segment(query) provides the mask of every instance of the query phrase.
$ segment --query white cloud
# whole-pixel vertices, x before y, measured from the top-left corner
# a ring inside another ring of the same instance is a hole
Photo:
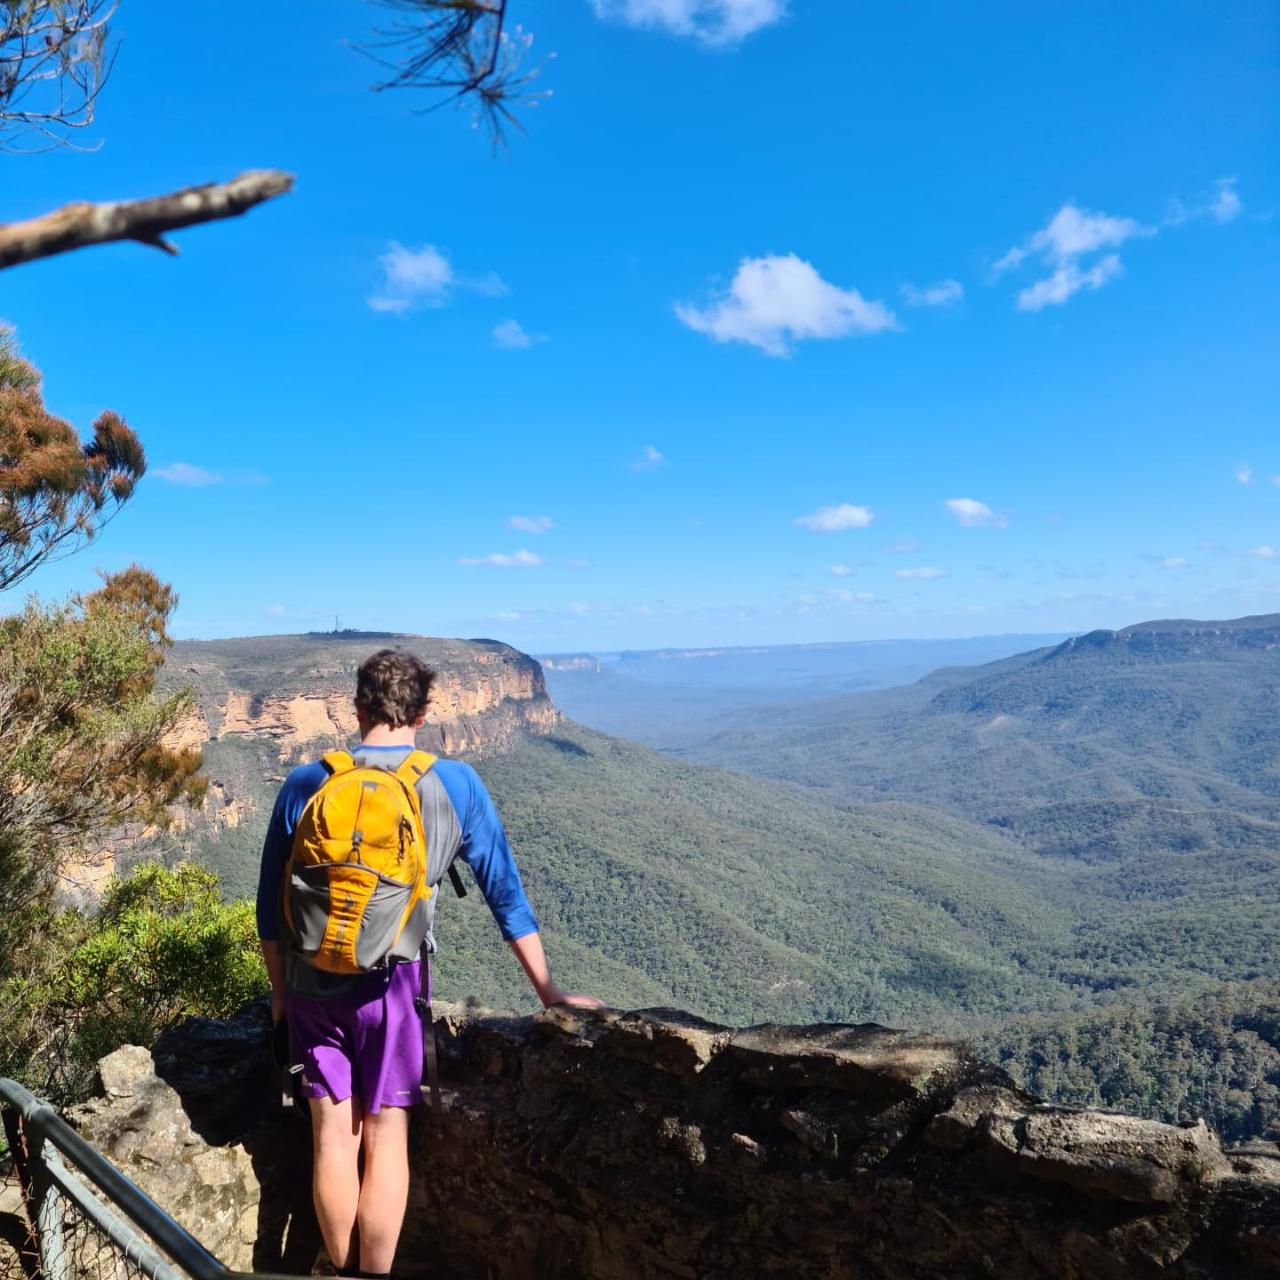
[[[709,45],[721,46],[735,44],[747,36],[782,19],[786,11],[786,0],[591,0],[593,9],[600,18],[636,27],[654,27],[679,35],[697,39]]]
[[[1123,272],[1118,254],[1110,253],[1087,267],[1080,260],[1103,249],[1117,248],[1132,238],[1156,235],[1156,229],[1131,219],[1087,211],[1069,203],[1062,206],[1046,226],[1018,246],[1013,247],[995,263],[995,271],[1001,272],[1020,266],[1027,258],[1036,257],[1052,268],[1051,273],[1020,292],[1017,301],[1018,309],[1032,311],[1051,305],[1060,305],[1082,289],[1097,290]]]
[[[1231,177],[1218,180],[1216,193],[1209,206],[1210,215],[1220,224],[1232,221],[1241,211],[1242,203],[1235,189],[1237,178]]]
[[[963,296],[964,290],[961,283],[953,279],[948,279],[920,289],[912,284],[903,284],[900,289],[901,294],[906,305],[914,307],[942,307],[951,305],[959,301]]]
[[[522,620],[522,614],[517,611],[502,611],[493,615],[493,620],[508,622],[518,622]]]
[[[1121,274],[1123,270],[1119,257],[1113,254],[1105,257],[1092,267],[1083,271],[1072,262],[1058,268],[1049,276],[1020,291],[1017,298],[1017,310],[1038,311],[1048,305],[1061,305],[1076,293],[1086,288],[1095,291]]]
[[[519,550],[513,553],[494,553],[481,557],[463,557],[458,560],[459,565],[472,566],[485,566],[499,568],[520,568],[541,566],[543,562],[540,557],[526,550]]]
[[[513,350],[526,349],[536,344],[549,341],[549,336],[545,334],[527,332],[517,320],[508,319],[495,326],[492,332],[492,337],[495,345],[500,348]]]
[[[1197,204],[1188,206],[1175,199],[1165,220],[1166,225],[1179,226],[1189,221],[1208,218],[1221,225],[1233,221],[1241,212],[1243,205],[1236,188],[1237,178],[1233,177],[1217,179],[1212,193]]]
[[[1183,569],[1188,567],[1189,561],[1183,557],[1171,556],[1173,557],[1162,557],[1158,558],[1157,563],[1161,569],[1174,571]]]
[[[647,444],[639,456],[629,463],[629,469],[636,471],[654,471],[664,466],[666,462],[665,456],[652,444]]]
[[[895,577],[906,580],[931,580],[946,576],[946,571],[936,567],[920,567],[914,568],[899,569],[895,571]]]
[[[224,480],[222,475],[194,465],[181,462],[175,462],[165,467],[154,469],[149,473],[157,478],[172,484],[189,487],[201,487],[219,484]]]
[[[1280,558],[1280,551],[1268,544],[1264,544],[1247,550],[1245,554],[1252,557],[1263,559],[1271,559]]]
[[[1028,256],[1038,254],[1047,261],[1063,263],[1106,247],[1117,247],[1134,236],[1154,235],[1155,231],[1129,218],[1118,218],[1103,214],[1089,212],[1069,203],[1064,205],[1045,227],[1031,236],[1022,246],[1010,249],[994,266],[998,272],[1018,265]]]
[[[827,598],[845,603],[866,603],[874,601],[876,597],[873,593],[862,591],[855,591],[845,588],[826,588],[824,594]]]
[[[865,300],[856,289],[843,289],[823,279],[811,264],[790,253],[742,260],[727,291],[703,309],[683,302],[676,305],[676,314],[683,324],[720,342],[741,341],[755,346],[772,356],[787,356],[790,342],[808,339],[833,339],[898,329],[896,318],[881,302]]]
[[[917,553],[922,549],[922,545],[913,537],[905,536],[888,545],[885,549],[892,554],[912,554]]]
[[[263,611],[266,616],[274,618],[281,618],[285,616],[286,612],[286,607],[281,604],[272,604],[264,607]]]
[[[853,572],[853,568],[846,564],[833,564],[829,566],[829,573],[837,577],[849,577]]]
[[[962,527],[979,527],[1002,528],[1007,527],[1008,522],[1006,517],[996,512],[985,503],[969,498],[953,498],[945,501],[944,505]]]
[[[868,526],[875,518],[870,508],[845,503],[821,507],[812,513],[795,519],[794,523],[818,533],[831,533]]]
[[[508,522],[509,527],[528,534],[541,535],[554,528],[554,522],[551,517],[544,515],[532,517],[517,515],[511,517]]]
[[[1248,464],[1241,464],[1235,470],[1234,475],[1237,482],[1242,485],[1252,485],[1254,478],[1253,468]]]
[[[379,261],[384,277],[379,290],[366,301],[372,310],[383,313],[404,314],[417,309],[445,306],[453,289],[463,289],[489,296],[500,296],[508,292],[503,282],[493,273],[478,277],[458,276],[444,252],[429,244],[417,249],[411,249],[392,241]]]

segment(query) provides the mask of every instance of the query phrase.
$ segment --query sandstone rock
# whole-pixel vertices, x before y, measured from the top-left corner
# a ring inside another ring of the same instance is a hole
[[[150,1053],[136,1046],[126,1046],[104,1059],[98,1068],[102,1095],[71,1111],[67,1119],[107,1157],[229,1266],[246,1269],[252,1265],[253,1251],[242,1239],[241,1220],[257,1208],[261,1193],[250,1156],[242,1147],[209,1147],[192,1127],[179,1094],[154,1073]]]
[[[761,1027],[735,1032],[668,1010],[628,1013],[557,1008],[526,1019],[445,1005],[437,1025],[447,1113],[416,1112],[410,1134],[414,1177],[397,1272],[439,1280],[774,1278],[789,1280],[1143,1279],[1239,1280],[1280,1274],[1280,1186],[1268,1149],[1224,1154],[1208,1130],[1045,1106],[952,1042],[875,1027]],[[136,1050],[104,1067],[112,1090],[76,1117],[116,1160],[233,1265],[307,1266],[304,1137],[277,1118],[233,1146],[208,1147],[178,1115],[177,1095],[160,1078],[147,1079]],[[212,1092],[225,1091],[223,1112],[255,1107],[253,1072],[233,1069],[228,1042],[251,1058],[264,1032],[260,1012],[246,1012],[222,1033],[196,1022],[167,1039],[163,1069],[196,1115]],[[207,1050],[222,1043],[225,1056],[219,1067]],[[162,1176],[154,1165],[158,1150],[169,1162]]]
[[[791,1028],[768,1023],[732,1034],[722,1067],[739,1078],[766,1089],[825,1088],[853,1094],[878,1097],[884,1100],[921,1097],[959,1077],[968,1055],[961,1044],[936,1037],[893,1030],[873,1024],[850,1026],[824,1024]]]
[[[682,1077],[690,1077],[699,1073],[730,1040],[731,1030],[677,1010],[651,1009],[622,1015],[610,1027],[607,1047],[614,1053],[648,1063],[660,1069]]]

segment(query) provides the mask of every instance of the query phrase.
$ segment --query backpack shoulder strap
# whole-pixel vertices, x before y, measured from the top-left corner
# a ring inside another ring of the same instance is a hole
[[[395,772],[402,782],[411,787],[434,766],[437,760],[436,756],[424,750],[414,749],[397,768]]]
[[[349,771],[355,767],[354,758],[350,752],[345,750],[335,750],[322,755],[321,762],[328,771],[331,777]]]

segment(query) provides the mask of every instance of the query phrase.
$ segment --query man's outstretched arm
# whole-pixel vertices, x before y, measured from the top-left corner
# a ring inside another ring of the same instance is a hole
[[[509,944],[531,982],[543,1005],[564,1004],[580,1007],[604,1007],[604,1002],[594,997],[579,993],[564,992],[552,980],[539,932],[533,932],[513,940]]]

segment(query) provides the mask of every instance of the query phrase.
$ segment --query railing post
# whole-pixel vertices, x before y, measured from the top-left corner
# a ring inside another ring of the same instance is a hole
[[[44,1135],[38,1133],[34,1136],[24,1133],[26,1141],[26,1161],[29,1192],[27,1197],[28,1211],[36,1229],[41,1265],[42,1280],[70,1280],[64,1236],[65,1218],[60,1191],[53,1179],[44,1158]]]

